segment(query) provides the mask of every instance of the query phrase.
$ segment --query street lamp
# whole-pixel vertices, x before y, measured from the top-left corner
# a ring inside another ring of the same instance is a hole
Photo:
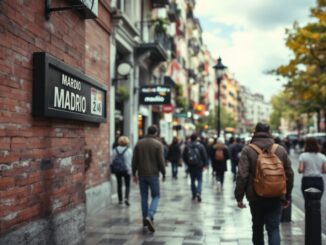
[[[218,103],[217,120],[217,136],[219,139],[220,135],[221,127],[220,108],[221,101],[220,99],[221,91],[220,86],[223,79],[223,77],[227,68],[227,66],[223,65],[220,57],[217,60],[217,64],[214,66],[212,67],[214,68],[217,81],[218,89]]]

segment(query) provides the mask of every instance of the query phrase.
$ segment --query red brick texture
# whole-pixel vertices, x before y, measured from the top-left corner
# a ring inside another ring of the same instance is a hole
[[[85,203],[85,189],[108,180],[108,141],[109,123],[95,124],[67,120],[40,118],[32,118],[32,58],[33,52],[46,52],[83,72],[109,87],[110,39],[110,17],[106,4],[99,0],[99,20],[83,20],[76,11],[67,11],[52,13],[49,21],[44,20],[44,0],[24,1],[1,0],[0,5],[0,234],[8,231],[29,221],[72,208],[81,203]],[[85,171],[84,149],[92,149],[93,160],[88,171]],[[59,6],[66,6],[67,1],[63,0],[52,1],[52,5]]]

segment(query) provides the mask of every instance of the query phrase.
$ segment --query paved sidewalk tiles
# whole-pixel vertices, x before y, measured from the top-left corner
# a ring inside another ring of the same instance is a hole
[[[249,207],[242,209],[237,208],[233,195],[234,184],[230,172],[226,172],[225,178],[225,182],[222,193],[217,193],[216,184],[210,172],[206,170],[203,177],[203,185],[202,202],[200,203],[191,200],[190,186],[190,179],[185,177],[184,168],[179,168],[179,178],[175,181],[168,175],[165,182],[161,184],[161,198],[157,214],[155,216],[154,224],[156,229],[156,233],[151,233],[142,227],[142,222],[139,191],[138,186],[132,183],[130,198],[130,207],[117,205],[118,201],[113,197],[114,204],[92,215],[87,218],[85,245],[105,244],[134,245],[209,245],[247,245],[252,244],[251,239],[251,217]],[[281,223],[281,232],[282,244],[291,245],[300,245],[304,244],[304,215],[297,209],[292,207],[292,223]],[[170,168],[167,168],[167,173],[171,173]],[[326,244],[326,239],[324,238],[322,243]]]

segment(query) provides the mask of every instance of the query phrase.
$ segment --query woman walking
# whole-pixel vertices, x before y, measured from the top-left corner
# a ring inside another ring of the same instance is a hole
[[[172,177],[173,179],[177,179],[178,169],[181,159],[181,149],[179,143],[179,139],[176,137],[174,137],[173,140],[168,149],[168,155],[167,159],[171,162],[172,173]]]
[[[122,194],[122,179],[124,179],[125,187],[125,199],[124,203],[128,206],[130,205],[129,200],[130,185],[131,173],[131,168],[132,152],[130,148],[128,148],[129,141],[128,137],[124,136],[120,136],[118,140],[118,145],[113,151],[112,158],[114,163],[114,159],[119,155],[123,157],[123,164],[125,164],[126,170],[124,171],[113,173],[116,175],[117,183],[117,188],[119,203],[121,205],[123,201]]]
[[[326,174],[326,156],[320,153],[318,142],[315,138],[310,137],[305,140],[304,152],[299,157],[299,165],[298,172],[303,174],[301,189],[305,199],[304,190],[313,187],[319,189],[323,195],[324,188],[324,184],[322,176],[323,173]]]
[[[222,141],[218,140],[216,144],[214,145],[212,155],[212,164],[214,167],[217,184],[217,188],[218,192],[222,191],[224,180],[224,172],[227,171],[227,161],[229,158],[229,152],[225,144],[222,143]]]

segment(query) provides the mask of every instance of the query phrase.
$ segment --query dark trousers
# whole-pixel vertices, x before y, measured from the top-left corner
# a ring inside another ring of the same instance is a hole
[[[124,178],[125,186],[125,199],[127,200],[129,199],[130,185],[130,175],[128,174],[116,174],[117,182],[117,189],[119,202],[122,202],[122,178]]]
[[[280,239],[279,228],[282,208],[281,204],[281,200],[277,199],[271,199],[265,198],[250,202],[250,209],[252,216],[252,240],[254,245],[264,245],[264,226],[265,224],[268,236],[268,245],[280,245]]]
[[[305,197],[304,193],[304,189],[305,190],[312,187],[319,189],[322,193],[323,195],[324,189],[324,185],[323,178],[321,177],[303,177],[302,179],[302,183],[301,188],[303,196]]]

